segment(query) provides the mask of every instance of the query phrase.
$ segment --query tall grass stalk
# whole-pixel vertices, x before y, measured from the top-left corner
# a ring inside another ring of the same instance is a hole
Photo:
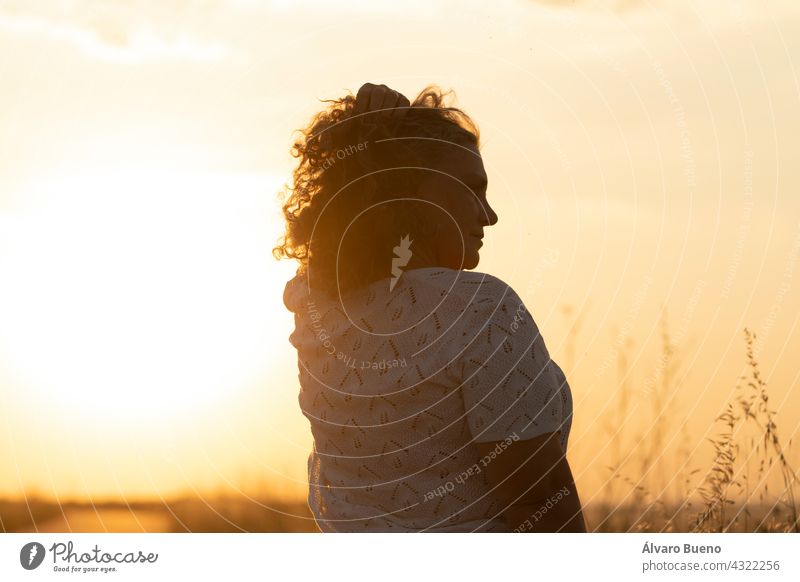
[[[705,503],[703,509],[695,515],[694,530],[724,532],[735,528],[740,516],[744,515],[744,530],[799,532],[797,501],[794,489],[798,481],[797,474],[789,462],[779,436],[774,411],[770,409],[766,382],[762,377],[759,365],[753,348],[756,337],[755,333],[746,328],[744,332],[745,336],[747,365],[749,377],[742,377],[746,382],[747,392],[743,393],[741,384],[737,385],[738,394],[733,401],[727,404],[724,411],[716,420],[723,425],[723,432],[715,439],[711,439],[715,452],[714,462],[699,490]],[[757,524],[751,526],[750,501],[757,487],[759,492],[759,507],[769,503],[769,481],[770,471],[775,465],[779,469],[783,487],[775,502]],[[744,461],[744,466],[736,470],[739,448],[736,439],[737,432],[742,432],[746,424],[756,431],[758,439],[751,439],[751,452]],[[734,487],[744,491],[745,497],[741,508],[729,518],[725,508],[735,503],[732,491]],[[754,489],[750,478],[750,457],[757,454],[758,468],[757,478]],[[778,504],[788,509],[788,520],[782,524],[772,514]],[[736,476],[741,473],[742,479]]]

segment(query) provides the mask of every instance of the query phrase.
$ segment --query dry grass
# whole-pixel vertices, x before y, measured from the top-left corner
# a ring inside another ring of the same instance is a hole
[[[747,373],[736,386],[734,397],[714,420],[714,436],[708,440],[714,450],[711,466],[704,470],[690,467],[691,453],[685,419],[679,427],[669,425],[679,386],[684,379],[666,325],[662,320],[662,346],[658,380],[644,390],[651,403],[651,421],[645,433],[634,437],[634,443],[626,450],[622,448],[619,430],[629,421],[632,396],[632,373],[629,365],[632,342],[627,341],[618,358],[618,390],[612,412],[604,426],[613,460],[608,467],[609,475],[599,501],[584,508],[589,531],[615,532],[642,531],[669,532],[799,532],[796,487],[798,478],[780,438],[774,411],[770,409],[767,385],[762,377],[753,347],[756,334],[745,328]],[[664,455],[666,440],[679,442],[678,455]],[[776,472],[782,485],[778,491],[770,492],[769,486],[776,481]],[[696,501],[701,507],[695,510]]]
[[[57,504],[29,495],[25,502],[0,499],[0,531],[4,533],[19,531],[27,528],[36,523],[40,523],[61,514],[61,509]]]
[[[719,437],[711,440],[715,451],[714,465],[700,490],[706,505],[695,518],[695,530],[700,531],[720,532],[737,531],[767,531],[800,532],[796,499],[794,489],[797,482],[797,474],[789,462],[778,434],[774,411],[770,409],[766,382],[762,378],[754,350],[755,333],[745,328],[746,356],[750,376],[742,378],[746,387],[738,383],[736,400],[728,404],[725,410],[716,420],[725,427]],[[745,433],[748,422],[758,438],[750,438],[750,452],[744,462],[740,458],[737,436]],[[778,493],[770,498],[768,486],[768,476],[775,467],[779,473],[783,487]],[[747,504],[757,493],[760,507],[767,509],[759,516],[753,516]],[[752,489],[751,467],[753,454],[758,468],[755,477],[755,488]],[[737,503],[732,497],[744,493],[745,505],[734,512]]]
[[[315,532],[319,531],[306,504],[302,502],[283,502],[272,500],[249,500],[238,497],[219,497],[213,500],[187,498],[168,504],[174,519],[172,532],[203,532],[210,533],[239,532]]]
[[[153,533],[160,531],[180,533],[185,532],[204,533],[271,532],[319,532],[305,502],[281,501],[267,498],[255,500],[231,496],[187,497],[159,502],[149,502],[56,503],[39,500],[29,501],[31,511],[23,501],[0,501],[0,522],[3,532],[27,531],[54,532],[146,532]]]

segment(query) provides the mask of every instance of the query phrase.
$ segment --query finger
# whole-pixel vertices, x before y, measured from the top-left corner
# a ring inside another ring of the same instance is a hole
[[[381,109],[383,105],[383,102],[386,96],[390,91],[387,86],[383,85],[376,86],[371,92],[369,100],[368,111],[376,111]]]
[[[356,98],[355,113],[360,114],[366,112],[370,99],[370,95],[377,86],[371,83],[364,83],[357,92]]]
[[[406,114],[410,105],[410,101],[402,94],[398,93],[398,101],[391,113],[392,119],[402,119]]]
[[[400,94],[396,91],[389,89],[385,95],[382,102],[380,107],[382,116],[385,117],[390,117],[393,113],[395,108],[399,101]]]

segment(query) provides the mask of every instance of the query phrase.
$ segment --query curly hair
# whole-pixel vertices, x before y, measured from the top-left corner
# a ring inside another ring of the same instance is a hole
[[[322,101],[330,105],[314,116],[293,145],[290,153],[298,160],[291,186],[284,187],[282,199],[285,232],[272,252],[276,259],[289,258],[299,261],[297,274],[307,276],[310,287],[330,295],[343,294],[389,275],[393,247],[402,235],[421,222],[415,195],[422,180],[430,174],[430,166],[456,146],[479,147],[479,130],[469,116],[458,108],[446,105],[448,93],[432,85],[421,91],[400,120],[378,112],[355,114],[356,98],[350,93],[338,99]]]

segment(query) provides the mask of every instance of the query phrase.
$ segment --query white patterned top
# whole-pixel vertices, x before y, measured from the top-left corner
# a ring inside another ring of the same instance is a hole
[[[561,368],[551,359],[539,330],[517,293],[499,278],[483,273],[435,267],[404,271],[391,291],[388,276],[338,300],[310,292],[303,276],[287,282],[283,301],[295,315],[295,329],[289,339],[298,352],[301,409],[310,422],[315,445],[308,459],[310,507],[322,531],[510,531],[497,513],[500,509],[486,481],[485,469],[495,456],[481,458],[474,443],[499,441],[494,452],[499,455],[511,442],[561,430],[561,445],[565,451],[572,422],[572,395]]]

